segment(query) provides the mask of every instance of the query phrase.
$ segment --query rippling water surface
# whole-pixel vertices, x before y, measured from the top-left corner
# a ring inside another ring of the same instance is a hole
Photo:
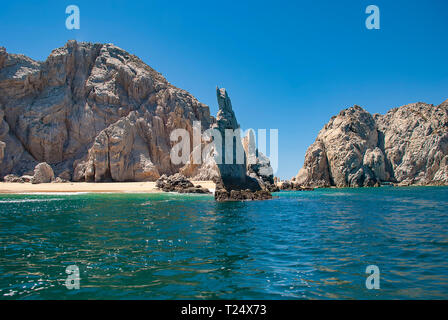
[[[146,194],[0,195],[0,299],[205,299],[413,299],[417,298],[448,299],[448,187],[423,187],[403,188],[383,187],[363,189],[323,189],[310,192],[282,192],[272,201],[217,203],[208,195]],[[64,285],[66,277],[65,268],[70,265],[78,265],[81,278],[79,290],[68,290]],[[380,268],[380,290],[367,290],[365,268],[372,263]]]

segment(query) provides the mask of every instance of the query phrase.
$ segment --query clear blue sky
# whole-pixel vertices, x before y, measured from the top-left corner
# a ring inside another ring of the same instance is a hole
[[[64,45],[67,40],[113,43],[137,56],[164,75],[173,84],[190,92],[202,102],[210,106],[213,115],[217,112],[215,85],[227,88],[239,121],[243,128],[279,128],[279,177],[289,178],[297,173],[302,164],[307,147],[313,142],[323,125],[343,108],[358,104],[372,113],[384,113],[391,108],[418,101],[439,104],[448,98],[448,1],[394,1],[390,0],[350,1],[261,1],[100,1],[3,1],[0,10],[0,46],[5,46],[8,52],[24,54],[43,61],[53,49]],[[79,5],[81,13],[81,29],[69,31],[65,27],[65,7],[71,4]],[[380,8],[380,30],[368,30],[365,26],[365,9],[372,3]]]

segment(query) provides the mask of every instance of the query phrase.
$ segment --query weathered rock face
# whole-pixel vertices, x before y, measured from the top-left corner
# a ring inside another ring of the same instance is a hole
[[[209,180],[216,181],[220,179],[220,173],[215,158],[217,155],[217,151],[216,151],[213,143],[202,143],[200,147],[196,146],[191,155],[189,161],[180,169],[180,173],[181,173],[190,178],[198,181]],[[196,148],[201,148],[203,156],[201,164],[194,164],[192,158],[193,153],[196,152]]]
[[[171,163],[169,156],[172,144],[169,137],[172,130],[182,128],[192,132],[192,121],[200,121],[204,130],[208,129],[214,121],[207,106],[199,102],[187,92],[171,85],[165,78],[136,57],[111,44],[95,44],[70,41],[63,47],[54,50],[45,62],[38,62],[22,55],[8,54],[3,47],[0,51],[0,177],[10,173],[30,174],[37,163],[46,162],[53,167],[57,175],[64,172],[77,181],[155,181],[162,173],[172,174],[180,169]]]
[[[406,185],[415,184],[425,185],[430,184],[448,184],[448,180],[446,164],[448,160],[448,103],[445,102],[438,106],[421,103],[412,104],[391,110],[385,115],[377,115],[371,116],[368,112],[357,106],[344,110],[337,116],[333,117],[320,132],[316,140],[307,151],[303,168],[299,172],[296,178],[297,183],[305,186],[326,187],[331,186],[346,187],[372,186],[388,181]]]
[[[144,118],[139,118],[137,113],[133,111],[128,116],[121,119],[99,133],[88,153],[87,161],[76,165],[75,168],[75,180],[82,180],[82,176],[87,181],[154,181],[160,177],[159,168],[163,172],[171,172],[170,164],[169,149],[164,152],[159,152],[159,158],[156,158],[157,152],[150,153],[150,139],[145,139],[145,133],[151,131]],[[158,167],[154,164],[152,159],[156,159],[160,161]]]
[[[248,177],[246,173],[246,157],[241,140],[241,136],[236,136],[234,139],[233,136],[226,136],[226,131],[238,133],[240,128],[233,110],[231,101],[225,89],[223,88],[217,88],[217,98],[219,106],[219,110],[216,119],[217,120],[214,128],[220,132],[222,139],[222,143],[221,150],[217,150],[218,156],[222,160],[217,165],[220,173],[220,177],[225,187],[229,189],[235,189],[239,188],[246,189],[246,185],[248,182]],[[227,139],[231,139],[235,140],[231,144],[233,149],[229,151],[226,147]]]
[[[239,126],[232,108],[232,105],[225,89],[221,89],[217,88],[217,95],[219,107],[216,124],[213,127],[221,133],[222,141],[221,150],[217,150],[219,160],[219,154],[221,154],[221,163],[217,163],[220,176],[216,186],[215,197],[216,201],[241,200],[263,200],[272,198],[270,192],[264,189],[260,180],[247,174],[247,156],[242,144],[241,137],[238,135],[234,137],[225,134],[227,130],[238,132]],[[227,139],[233,139],[230,145]],[[228,149],[231,144],[232,150]],[[251,150],[254,145],[250,145]]]
[[[310,185],[318,187],[326,187],[331,185],[330,174],[328,162],[324,144],[321,140],[316,140],[308,149],[306,153],[303,167],[300,170],[297,176],[297,181],[304,185]]]
[[[380,144],[385,153],[388,168],[394,180],[403,184],[448,184],[446,162],[448,158],[448,100],[438,106],[434,106],[422,103],[415,103],[391,110],[385,116],[376,116],[379,131],[382,133]]]
[[[31,180],[31,183],[35,184],[44,183],[49,183],[53,181],[54,179],[54,173],[51,167],[51,166],[44,162],[43,163],[39,163],[35,168],[34,170],[34,174]]]
[[[9,132],[9,125],[4,119],[4,111],[0,108],[0,178],[12,172],[20,174],[26,173],[31,175],[34,167],[37,163],[29,153],[25,150],[20,142],[15,135]]]

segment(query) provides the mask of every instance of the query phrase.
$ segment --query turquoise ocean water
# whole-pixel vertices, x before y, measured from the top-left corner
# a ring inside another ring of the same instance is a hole
[[[150,194],[0,195],[0,299],[314,299],[448,299],[448,187],[419,187],[403,188],[383,187],[359,189],[323,189],[310,192],[279,192],[272,201],[216,203],[210,195]],[[78,265],[80,272],[80,289],[69,290],[64,286],[68,265]],[[366,266],[374,264],[380,269],[380,290],[366,289]]]

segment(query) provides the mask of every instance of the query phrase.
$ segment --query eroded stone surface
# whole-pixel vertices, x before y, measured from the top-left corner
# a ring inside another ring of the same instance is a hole
[[[39,163],[35,168],[34,170],[34,174],[31,180],[31,183],[35,184],[44,183],[49,183],[53,181],[54,179],[54,173],[50,165],[44,162],[43,163]]]
[[[402,185],[413,185],[448,184],[447,165],[448,156],[448,102],[446,101],[438,106],[421,103],[415,103],[393,109],[384,115],[371,115],[360,107],[356,106],[344,110],[338,115],[332,118],[319,133],[315,142],[308,148],[303,166],[296,178],[297,184],[305,186],[326,187],[330,186],[345,187],[376,186],[383,182],[392,182]]]
[[[38,62],[22,55],[8,54],[4,48],[0,49],[0,160],[0,177],[10,173],[22,174],[30,173],[38,162],[47,162],[53,166],[57,175],[68,170],[71,180],[80,181],[154,181],[162,174],[173,174],[180,168],[172,164],[169,157],[171,146],[169,135],[173,129],[184,128],[191,133],[192,121],[200,121],[204,130],[214,122],[207,106],[199,102],[187,92],[173,86],[160,74],[148,66],[135,56],[111,44],[95,44],[70,41],[63,47],[54,50],[45,62]]]

